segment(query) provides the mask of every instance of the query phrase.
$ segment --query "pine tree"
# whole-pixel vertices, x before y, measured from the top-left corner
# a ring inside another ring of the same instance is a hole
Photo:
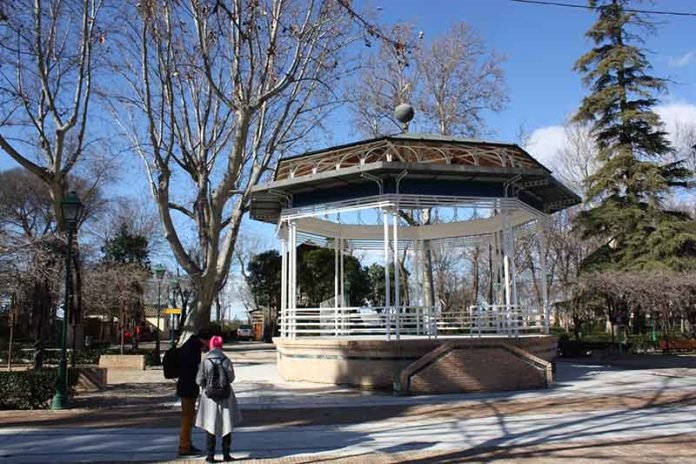
[[[598,151],[599,170],[589,178],[589,199],[596,202],[597,206],[582,213],[578,220],[584,237],[600,237],[606,244],[586,259],[583,269],[640,269],[665,267],[675,269],[696,268],[696,229],[694,221],[685,213],[667,210],[663,202],[675,187],[685,187],[692,174],[679,162],[666,165],[665,160],[672,150],[659,117],[653,110],[657,100],[655,95],[665,89],[665,80],[650,75],[651,67],[641,46],[643,41],[638,32],[651,26],[644,18],[634,12],[626,11],[629,0],[590,0],[589,5],[597,10],[598,18],[586,35],[594,42],[595,47],[576,62],[575,70],[584,75],[584,82],[592,91],[585,97],[574,120],[591,124]]]
[[[101,250],[104,254],[103,261],[107,263],[130,264],[137,264],[142,267],[148,269],[150,265],[149,254],[149,243],[145,236],[133,232],[132,233],[127,224],[124,223],[119,226],[118,232],[112,237],[106,240]]]

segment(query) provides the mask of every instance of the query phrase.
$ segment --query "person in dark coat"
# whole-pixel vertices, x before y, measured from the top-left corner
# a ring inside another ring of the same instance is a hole
[[[176,386],[176,393],[181,401],[182,415],[180,432],[179,451],[179,456],[188,456],[200,454],[200,450],[193,446],[191,437],[196,411],[196,400],[199,395],[199,388],[196,379],[201,359],[201,351],[207,348],[211,335],[209,331],[203,330],[195,335],[191,335],[185,343],[179,349],[177,359],[179,374]]]

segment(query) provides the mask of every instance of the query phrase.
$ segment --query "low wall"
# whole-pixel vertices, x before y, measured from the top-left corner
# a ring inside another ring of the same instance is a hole
[[[99,359],[99,367],[110,369],[122,369],[141,370],[145,370],[145,359],[144,355],[101,355]]]
[[[78,372],[79,374],[76,387],[75,387],[77,391],[84,392],[97,391],[103,389],[107,383],[107,369],[102,367],[78,367]]]
[[[549,362],[554,362],[558,337],[541,335],[514,338],[502,337],[443,337],[436,339],[415,339],[405,338],[397,341],[358,339],[322,338],[273,339],[277,349],[277,366],[282,377],[289,381],[306,381],[319,383],[352,385],[370,389],[390,388],[400,381],[400,374],[405,368],[445,343],[451,341],[463,346],[481,344],[489,344],[495,340],[517,347]]]

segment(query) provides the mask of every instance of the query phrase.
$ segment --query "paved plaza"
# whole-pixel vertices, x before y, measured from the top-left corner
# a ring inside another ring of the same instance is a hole
[[[507,393],[407,397],[328,386],[284,382],[277,374],[271,345],[237,345],[228,353],[236,361],[237,379],[235,386],[246,419],[233,435],[233,455],[244,462],[263,463],[456,462],[553,462],[564,457],[579,462],[696,462],[696,451],[692,444],[696,436],[696,357],[633,358],[608,365],[593,360],[559,361],[554,385],[550,390]],[[66,411],[0,412],[0,461],[9,463],[70,462],[187,462],[176,459],[178,408],[171,383],[162,379],[160,370],[152,369],[142,372],[115,375],[107,392],[77,397],[73,404],[78,408]],[[197,431],[193,441],[202,449],[205,436]]]

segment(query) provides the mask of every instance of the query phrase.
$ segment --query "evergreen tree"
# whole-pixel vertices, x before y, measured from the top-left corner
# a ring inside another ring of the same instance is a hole
[[[584,261],[584,269],[633,269],[667,267],[675,269],[696,268],[696,230],[694,221],[685,213],[667,210],[663,202],[674,187],[685,187],[692,173],[678,163],[665,164],[665,158],[672,150],[659,117],[652,109],[657,102],[655,95],[665,89],[665,81],[649,74],[651,70],[639,31],[651,26],[640,15],[626,10],[629,0],[590,0],[589,5],[597,10],[598,18],[586,35],[594,42],[595,47],[576,62],[575,70],[584,75],[584,82],[592,91],[584,99],[575,117],[576,121],[589,123],[598,148],[599,170],[588,179],[588,197],[598,205],[582,213],[579,218],[579,224],[585,237],[599,237],[606,243]]]
[[[335,297],[335,250],[331,248],[312,248],[308,247],[300,250],[298,258],[298,282],[301,293],[307,298],[306,304],[310,307],[317,307],[324,301]],[[361,305],[370,294],[370,281],[367,268],[363,267],[358,259],[347,254],[344,258],[344,287],[348,305],[356,306]]]
[[[130,264],[137,264],[144,268],[149,268],[150,264],[148,247],[149,243],[145,236],[137,234],[131,232],[126,224],[121,224],[117,233],[112,237],[106,240],[102,249],[104,256],[103,260],[107,263]]]
[[[274,250],[270,250],[253,256],[247,266],[247,274],[246,279],[255,302],[260,307],[265,307],[277,311],[280,307],[281,287],[282,265],[282,259],[278,251]]]

